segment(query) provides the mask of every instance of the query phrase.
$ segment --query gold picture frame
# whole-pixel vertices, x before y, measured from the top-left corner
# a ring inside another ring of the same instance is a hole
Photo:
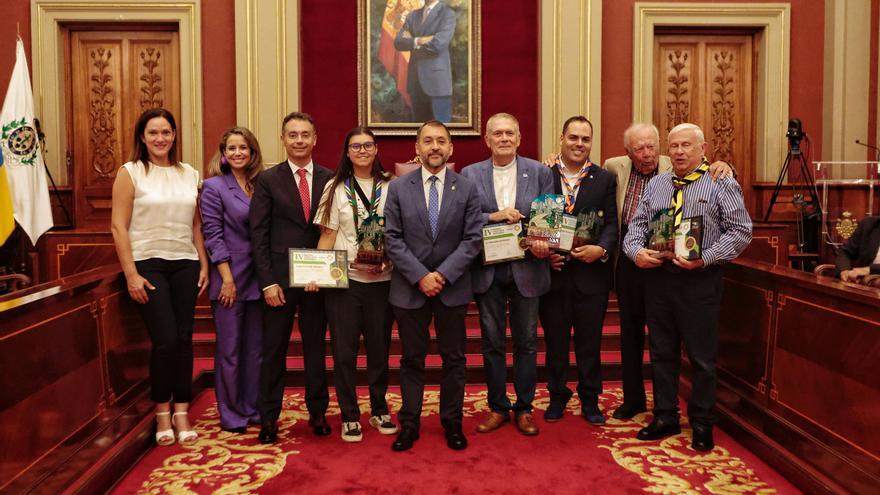
[[[440,0],[422,21],[423,0],[358,0],[358,104],[360,125],[368,127],[378,135],[414,135],[423,121],[432,118],[445,121],[453,135],[481,135],[480,117],[481,97],[480,0]]]

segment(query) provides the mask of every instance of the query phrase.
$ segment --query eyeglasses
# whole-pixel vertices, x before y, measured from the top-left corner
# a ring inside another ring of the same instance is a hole
[[[353,143],[349,144],[348,148],[353,152],[359,152],[363,149],[364,151],[371,152],[376,148],[376,144],[373,142],[366,142],[362,143]]]

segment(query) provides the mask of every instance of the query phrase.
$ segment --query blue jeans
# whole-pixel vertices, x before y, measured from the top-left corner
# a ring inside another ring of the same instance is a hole
[[[482,294],[477,294],[475,298],[479,309],[489,406],[494,412],[505,413],[511,410],[518,412],[531,412],[536,386],[538,297],[524,297],[517,288],[509,264],[495,266],[494,279],[488,290]],[[510,325],[514,351],[514,387],[517,398],[516,404],[512,405],[506,393],[506,334],[507,324],[505,310],[508,303],[510,307]]]

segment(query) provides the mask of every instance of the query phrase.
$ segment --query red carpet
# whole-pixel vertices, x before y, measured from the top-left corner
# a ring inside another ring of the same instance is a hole
[[[420,440],[410,452],[396,453],[389,449],[394,436],[383,436],[363,422],[365,439],[359,444],[345,444],[339,437],[340,429],[338,411],[333,401],[329,412],[333,436],[320,438],[313,436],[306,423],[307,418],[301,389],[288,389],[281,423],[281,441],[271,446],[260,445],[256,439],[258,428],[253,426],[245,436],[220,431],[213,393],[204,393],[193,405],[193,417],[201,437],[194,447],[154,447],[113,490],[115,494],[142,493],[206,494],[321,493],[656,493],[667,494],[693,493],[740,494],[799,493],[791,484],[717,428],[715,450],[703,456],[690,449],[690,429],[663,441],[641,442],[634,439],[635,432],[647,423],[648,415],[638,415],[634,422],[610,420],[610,413],[620,400],[621,391],[617,383],[609,383],[602,398],[602,408],[609,413],[609,423],[603,428],[593,427],[574,414],[579,406],[574,398],[564,419],[554,425],[543,422],[541,410],[535,412],[541,432],[537,437],[524,437],[511,424],[489,434],[472,433],[487,408],[484,386],[469,386],[465,404],[465,430],[471,445],[462,452],[447,449],[437,415],[438,393],[434,386],[427,393]],[[389,390],[389,404],[394,411],[400,406],[399,389]],[[545,409],[548,402],[546,390],[539,390],[535,409]],[[368,409],[365,389],[360,409]]]

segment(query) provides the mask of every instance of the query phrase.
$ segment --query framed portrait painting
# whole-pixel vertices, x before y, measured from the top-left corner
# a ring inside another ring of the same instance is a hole
[[[359,122],[380,135],[414,135],[421,122],[434,119],[445,122],[454,135],[480,135],[480,0],[358,0],[358,74]]]

